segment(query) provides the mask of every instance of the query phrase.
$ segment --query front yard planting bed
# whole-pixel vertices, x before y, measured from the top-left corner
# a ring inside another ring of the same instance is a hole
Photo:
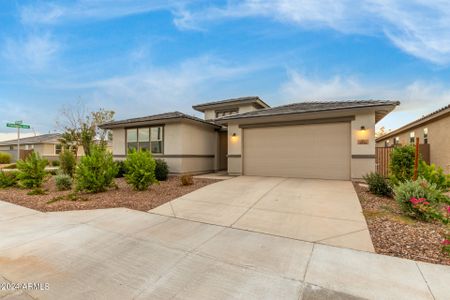
[[[196,178],[193,185],[186,186],[182,186],[178,176],[169,176],[168,181],[162,181],[158,184],[151,185],[149,189],[144,191],[136,191],[127,183],[124,178],[119,178],[115,180],[117,188],[110,188],[105,192],[92,194],[84,193],[77,193],[75,197],[73,191],[57,191],[55,184],[54,177],[52,177],[43,185],[44,195],[27,195],[30,190],[15,188],[0,189],[0,200],[6,201],[26,207],[44,212],[94,209],[123,207],[143,211],[147,211],[174,199],[210,184],[220,181],[221,180],[204,179]]]
[[[450,265],[450,256],[442,251],[442,247],[441,243],[444,233],[450,229],[450,227],[439,222],[423,222],[408,217],[403,214],[399,206],[393,198],[376,196],[370,193],[366,187],[360,186],[359,182],[353,182],[354,186],[360,200],[374,246],[377,253],[425,262]]]

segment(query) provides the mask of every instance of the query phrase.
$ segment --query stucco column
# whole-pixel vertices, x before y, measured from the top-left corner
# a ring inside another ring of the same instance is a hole
[[[359,113],[355,115],[355,119],[351,123],[351,153],[352,157],[351,162],[351,177],[357,179],[362,178],[365,174],[375,171],[375,111],[372,111],[364,113]]]
[[[238,175],[242,174],[242,131],[237,124],[229,124],[228,127],[228,173],[231,175]]]

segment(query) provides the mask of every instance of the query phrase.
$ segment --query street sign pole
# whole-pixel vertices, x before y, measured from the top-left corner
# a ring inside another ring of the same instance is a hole
[[[20,128],[18,125],[17,130],[17,160],[21,159],[20,158]]]
[[[14,123],[7,123],[6,126],[12,128],[17,128],[17,160],[21,159],[20,158],[20,128],[29,129],[31,128],[30,125],[23,124],[23,121],[17,121]]]

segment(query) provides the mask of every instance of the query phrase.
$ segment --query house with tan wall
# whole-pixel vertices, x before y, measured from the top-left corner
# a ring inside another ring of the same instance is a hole
[[[442,167],[446,173],[450,173],[450,104],[440,109],[403,126],[376,139],[376,143],[377,147],[391,147],[397,145],[405,145],[415,143],[415,139],[419,137],[419,143],[424,144],[429,144],[430,162]]]
[[[20,150],[26,150],[33,151],[37,153],[42,157],[48,159],[49,161],[58,160],[60,154],[62,150],[62,146],[59,140],[61,137],[61,133],[52,133],[48,134],[38,135],[33,137],[21,138],[19,141],[20,146]],[[12,140],[4,141],[0,141],[0,152],[9,153],[12,157],[12,161],[17,161],[17,139]],[[81,146],[78,150],[77,156],[81,156],[85,154]]]
[[[367,173],[375,170],[375,124],[396,107],[400,102],[379,100],[360,101],[304,102],[272,107],[258,97],[242,97],[193,105],[194,109],[204,114],[203,119],[179,112],[174,112],[110,122],[99,126],[104,129],[111,129],[113,134],[112,147],[115,159],[124,159],[131,149],[139,149],[151,151],[154,157],[166,160],[169,166],[170,172],[180,174],[189,173],[193,174],[224,170],[233,175],[248,175],[294,177],[348,180],[352,178],[360,178]]]

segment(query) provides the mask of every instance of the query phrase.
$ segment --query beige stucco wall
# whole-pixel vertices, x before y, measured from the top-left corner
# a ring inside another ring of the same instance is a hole
[[[443,168],[446,173],[450,173],[450,116],[448,116],[429,123],[413,128],[407,130],[391,137],[377,142],[377,146],[381,147],[385,147],[385,141],[389,139],[389,145],[394,145],[394,137],[399,137],[401,145],[409,144],[410,140],[410,133],[414,131],[415,133],[415,137],[419,137],[419,142],[424,143],[424,135],[423,137],[424,128],[428,128],[428,144],[430,144],[430,163],[433,163]]]
[[[351,164],[351,177],[358,180],[368,173],[375,172],[375,111],[367,111],[356,114],[354,119],[351,123],[352,138],[351,139],[351,153],[352,157]],[[358,144],[358,140],[368,140],[369,144]],[[365,126],[366,130],[361,130],[361,126]]]
[[[228,127],[228,173],[232,175],[237,175],[241,174],[242,170],[242,130],[239,126],[239,124],[229,124]],[[236,136],[234,138],[233,135],[235,132]]]
[[[192,174],[214,171],[216,167],[217,133],[213,127],[195,122],[186,121],[186,122],[169,123],[164,125],[163,133],[164,137],[163,154],[154,154],[154,157],[163,159],[167,162],[171,173],[194,173]],[[126,152],[125,129],[113,129],[113,153],[117,159],[124,159]]]

